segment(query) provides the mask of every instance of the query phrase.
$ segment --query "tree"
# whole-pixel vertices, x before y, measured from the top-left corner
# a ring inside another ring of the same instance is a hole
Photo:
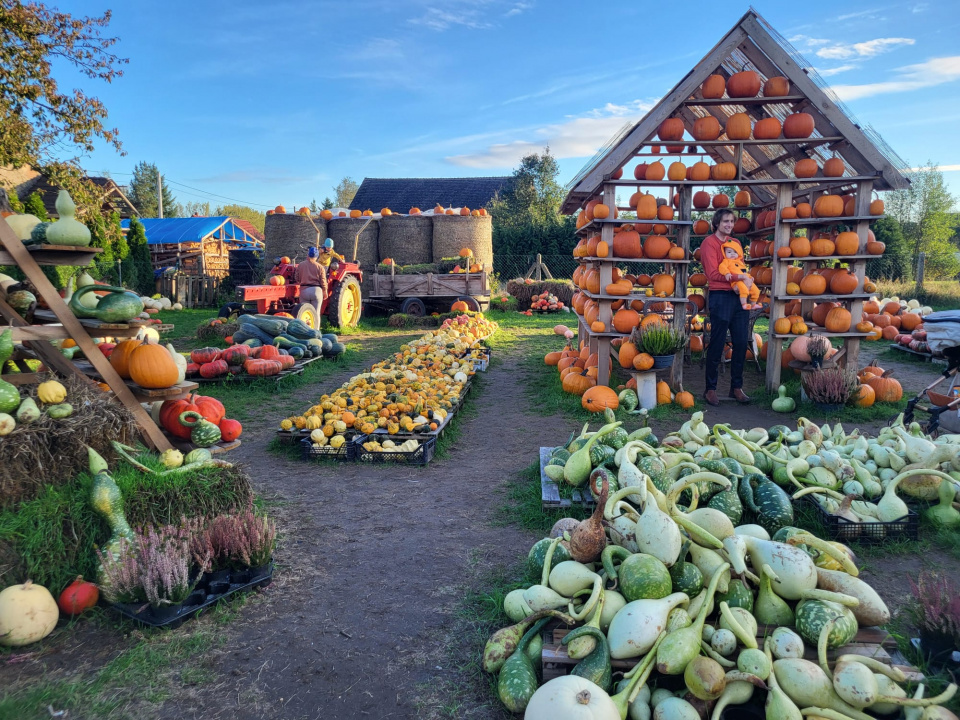
[[[498,255],[531,255],[538,253],[549,255],[568,255],[576,243],[575,218],[559,214],[564,192],[556,180],[560,168],[547,147],[543,154],[531,154],[521,159],[520,165],[514,172],[510,184],[489,204],[493,220],[493,244],[495,263]],[[509,266],[505,263],[498,265],[505,269]]]
[[[121,269],[125,286],[143,295],[150,296],[155,293],[155,285],[153,268],[144,227],[137,219],[133,218],[130,223],[127,239],[129,253],[126,259],[122,262]]]
[[[317,204],[315,199],[312,199],[310,203],[309,207],[311,214],[314,214],[318,212],[319,208]]]
[[[238,205],[225,205],[216,209],[216,215],[223,215],[247,221],[251,223],[260,233],[264,233],[265,223],[265,213],[246,206]]]
[[[193,202],[185,202],[181,207],[183,217],[190,217],[195,216],[206,217],[212,215],[210,203],[206,201],[202,202],[197,201]],[[166,206],[165,208],[165,216],[166,214]]]
[[[335,207],[333,200],[329,197],[325,197],[321,209],[324,210],[329,210]]]
[[[42,199],[38,191],[33,191],[28,197],[24,204],[24,209],[26,213],[34,215],[42,221],[46,222],[49,219]]]
[[[883,254],[867,261],[866,268],[866,275],[872,279],[904,280],[909,278],[913,264],[911,248],[908,241],[904,236],[903,230],[897,219],[889,216],[876,221],[872,228],[878,241],[883,242],[886,246]]]
[[[128,197],[137,209],[141,218],[159,218],[158,191],[158,177],[163,178],[155,164],[141,161],[134,169]],[[164,177],[162,186],[163,208],[164,217],[178,217],[180,208]]]
[[[336,207],[340,207],[344,208],[348,207],[354,198],[359,188],[357,183],[348,176],[342,179],[339,184],[334,187]]]
[[[76,88],[64,92],[52,74],[54,68],[70,67],[86,78],[111,82],[123,74],[120,66],[128,62],[109,51],[118,39],[102,36],[101,29],[109,25],[112,12],[106,11],[102,17],[74,17],[41,3],[24,3],[17,0],[2,0],[0,7],[0,151],[0,166],[29,164],[38,167],[62,157],[65,147],[74,147],[80,154],[94,152],[96,142],[101,139],[122,152],[117,130],[106,128],[107,110],[100,100]]]
[[[909,245],[914,264],[922,251],[925,255],[925,277],[929,279],[952,278],[960,271],[960,263],[955,254],[960,248],[951,243],[954,232],[951,222],[951,213],[955,200],[946,187],[942,174],[931,161],[926,166],[910,175],[911,184],[909,188],[892,192],[887,199],[887,214],[897,220]]]

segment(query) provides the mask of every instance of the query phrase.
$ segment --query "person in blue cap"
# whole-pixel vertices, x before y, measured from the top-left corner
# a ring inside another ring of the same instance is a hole
[[[319,261],[325,268],[328,268],[333,260],[343,261],[343,257],[334,250],[334,241],[330,238],[326,238],[322,246]]]
[[[300,287],[300,301],[315,304],[317,311],[317,317],[320,318],[323,299],[328,291],[326,270],[319,260],[320,252],[317,247],[309,247],[307,259],[298,264],[295,275],[295,281]]]

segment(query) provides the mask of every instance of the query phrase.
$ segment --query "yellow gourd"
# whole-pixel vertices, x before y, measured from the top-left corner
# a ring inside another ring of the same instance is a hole
[[[0,593],[0,645],[11,647],[18,647],[38,641],[50,634],[56,626],[59,616],[59,609],[54,599],[48,590],[27,580],[24,584],[9,586]]]
[[[44,404],[58,404],[65,401],[67,393],[66,389],[60,382],[51,380],[42,383],[38,386],[37,393],[38,399]]]

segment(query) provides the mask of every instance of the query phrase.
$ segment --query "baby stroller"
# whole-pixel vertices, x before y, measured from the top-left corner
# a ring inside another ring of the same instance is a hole
[[[915,408],[931,415],[924,431],[935,436],[942,429],[952,433],[960,433],[960,376],[957,371],[960,367],[960,310],[949,310],[930,314],[925,317],[923,326],[927,334],[926,340],[932,353],[941,355],[948,360],[948,365],[939,378],[923,390],[914,398],[908,402],[904,415],[905,422],[912,422]],[[945,394],[932,391],[946,379],[952,380]],[[919,405],[925,396],[929,401],[929,405]]]

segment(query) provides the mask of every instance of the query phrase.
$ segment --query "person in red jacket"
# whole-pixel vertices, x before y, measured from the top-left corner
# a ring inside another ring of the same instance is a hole
[[[746,273],[733,273],[721,272],[720,266],[724,258],[722,246],[726,243],[739,243],[731,235],[735,221],[735,215],[730,209],[721,209],[714,213],[712,220],[713,234],[706,237],[700,247],[701,261],[709,282],[709,304],[710,340],[706,355],[705,400],[709,405],[720,406],[720,401],[717,394],[719,366],[724,351],[728,329],[732,338],[731,375],[730,396],[741,403],[749,403],[750,399],[742,389],[749,330],[749,310],[742,307],[739,294],[733,289],[733,283],[742,282],[748,289],[754,285],[753,277]]]

